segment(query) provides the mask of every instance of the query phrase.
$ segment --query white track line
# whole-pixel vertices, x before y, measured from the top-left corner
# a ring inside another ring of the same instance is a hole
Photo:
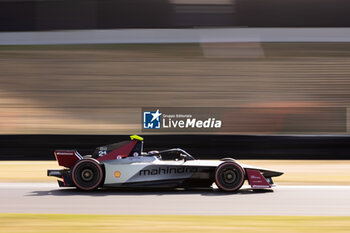
[[[123,29],[101,30],[72,30],[50,31],[26,32],[0,32],[0,45],[20,45],[63,44],[109,44],[156,43],[201,43],[224,42],[317,42],[350,42],[350,28],[215,28],[211,29]]]

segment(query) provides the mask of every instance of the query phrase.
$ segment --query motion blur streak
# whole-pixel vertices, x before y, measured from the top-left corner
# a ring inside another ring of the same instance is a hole
[[[102,45],[0,46],[0,68],[1,72],[0,87],[0,134],[39,133],[64,133],[117,134],[141,131],[140,107],[146,106],[189,107],[303,107],[348,107],[350,100],[349,90],[350,82],[348,75],[350,71],[350,43],[209,43],[203,44]],[[284,133],[284,128],[269,130],[265,132]],[[289,132],[293,130],[293,125],[288,125]],[[282,117],[289,118],[293,112]],[[277,116],[266,114],[266,118]]]

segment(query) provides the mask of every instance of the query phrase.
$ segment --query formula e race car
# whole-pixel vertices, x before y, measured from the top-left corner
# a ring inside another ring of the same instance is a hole
[[[187,152],[181,149],[172,149],[160,151],[155,151],[143,152],[143,138],[133,134],[130,141],[125,141],[104,146],[97,147],[93,154],[82,156],[75,150],[57,150],[54,152],[59,165],[65,167],[65,169],[57,170],[48,170],[46,175],[61,178],[57,181],[60,187],[75,187],[85,191],[109,187],[118,188],[151,188],[191,188],[210,187],[215,182],[219,189],[225,191],[236,191],[241,188],[246,179],[253,189],[270,188],[273,186],[272,178],[283,174],[282,172],[274,171],[262,168],[241,164],[231,158],[226,158],[219,160],[197,160]]]

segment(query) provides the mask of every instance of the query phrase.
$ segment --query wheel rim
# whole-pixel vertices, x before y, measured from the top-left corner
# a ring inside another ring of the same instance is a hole
[[[94,177],[94,174],[92,170],[90,169],[84,169],[81,173],[81,177],[83,181],[87,182],[91,181]]]
[[[231,184],[235,181],[237,176],[234,170],[232,169],[227,169],[226,171],[222,172],[222,176],[224,177],[222,177],[225,183],[230,184]]]

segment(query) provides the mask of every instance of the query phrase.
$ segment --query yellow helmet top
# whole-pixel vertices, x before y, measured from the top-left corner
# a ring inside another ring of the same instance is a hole
[[[130,136],[131,140],[136,140],[143,141],[143,138],[137,135],[132,135]]]

